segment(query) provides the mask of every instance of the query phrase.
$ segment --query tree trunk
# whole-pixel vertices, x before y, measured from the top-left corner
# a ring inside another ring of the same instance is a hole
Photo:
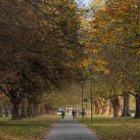
[[[45,110],[44,103],[41,103],[40,105],[41,109],[40,107],[40,113],[41,115],[45,114]],[[56,113],[56,108],[55,111]]]
[[[111,100],[109,98],[109,114],[107,115],[113,115],[113,108]]]
[[[101,103],[99,101],[95,101],[95,112],[98,116],[99,115],[102,113]]]
[[[94,105],[95,111],[94,111],[97,115],[98,113],[98,108],[97,101],[95,101]]]
[[[16,100],[13,100],[11,101],[12,105],[12,119],[20,119],[21,118],[20,107],[21,102]]]
[[[24,118],[28,117],[27,108],[27,99],[25,98],[22,99],[21,114],[21,117]]]
[[[45,112],[46,114],[50,114],[50,111],[48,105],[45,104]]]
[[[29,117],[34,117],[35,114],[34,113],[33,102],[29,100],[28,102],[27,111]]]
[[[122,117],[130,117],[131,115],[129,107],[129,99],[130,97],[128,93],[124,93],[123,96],[123,112],[121,116]]]
[[[120,101],[120,97],[116,96],[114,96],[111,101],[112,101],[113,108],[114,116],[115,117],[119,117],[121,112],[121,106]]]
[[[1,107],[0,105],[0,117],[3,117],[2,105]]]
[[[134,118],[140,119],[140,94],[138,92],[136,95],[136,110]]]
[[[40,107],[38,103],[33,103],[33,107],[34,117],[40,115],[40,108],[38,107]]]
[[[105,100],[104,104],[102,106],[102,115],[108,115],[109,113],[109,99]]]
[[[102,101],[100,101],[98,102],[99,110],[99,115],[101,115],[103,111],[102,108]]]

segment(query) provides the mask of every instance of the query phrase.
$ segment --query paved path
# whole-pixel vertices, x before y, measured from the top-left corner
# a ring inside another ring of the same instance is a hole
[[[47,135],[49,136],[45,136],[42,140],[99,140],[94,133],[87,128],[83,125],[79,124],[76,120],[74,121],[73,121],[71,116],[66,116],[64,120],[61,120],[59,124],[57,124],[55,128]]]

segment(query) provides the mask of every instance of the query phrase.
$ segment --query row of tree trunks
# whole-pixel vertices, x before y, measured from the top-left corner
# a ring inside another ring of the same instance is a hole
[[[6,105],[0,105],[0,117],[3,117],[3,115],[6,115],[4,116],[9,117],[10,107],[9,106],[5,104]]]
[[[121,98],[118,96],[114,96],[114,97],[110,99],[110,98],[103,101],[99,100],[94,102],[95,106],[95,113],[98,115],[113,115],[114,117],[118,117],[120,116],[122,111],[121,110]]]
[[[56,114],[57,113],[57,109],[53,108],[47,108],[46,106],[45,111],[45,113],[48,114]]]
[[[112,105],[110,99],[106,99],[106,100],[103,101],[105,102],[99,101],[95,101],[94,103],[95,107],[94,110],[97,115],[110,115],[114,112],[113,111]]]
[[[12,119],[17,119],[26,118],[31,117],[29,118],[44,114],[45,113],[44,104],[45,103],[39,103],[41,104],[34,102],[30,101],[32,100],[26,100],[28,99],[24,98],[20,101],[21,100],[12,100],[11,102],[13,107],[12,110]]]
[[[109,115],[113,114],[114,117],[129,117],[131,116],[130,107],[130,94],[128,93],[123,93],[123,107],[121,104],[121,97],[119,96],[115,96],[113,97],[114,98],[108,99],[104,102],[100,100],[95,101],[94,104],[94,112],[99,115]],[[136,118],[140,119],[140,95],[138,92],[135,97],[136,103],[136,110],[134,118]]]
[[[120,116],[122,111],[121,110],[121,98],[117,96],[112,97],[114,98],[103,100],[105,101],[98,100],[100,101],[96,101],[94,102],[95,108],[95,113],[98,115],[113,115],[114,117],[118,117]]]

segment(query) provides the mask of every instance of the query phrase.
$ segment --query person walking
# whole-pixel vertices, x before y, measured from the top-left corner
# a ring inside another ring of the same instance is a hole
[[[65,115],[65,113],[63,109],[61,113],[62,119],[64,119]]]
[[[77,114],[75,110],[72,110],[73,121],[74,120],[76,119],[76,114]]]
[[[86,115],[85,110],[84,108],[81,113],[83,121],[85,118],[85,113]]]

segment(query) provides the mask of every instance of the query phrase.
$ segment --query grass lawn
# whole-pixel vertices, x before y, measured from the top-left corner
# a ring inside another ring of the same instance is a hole
[[[93,122],[94,123],[90,123],[90,118],[89,118],[83,122],[82,120],[81,122],[88,126],[98,135],[101,140],[140,140],[140,120],[136,119],[128,118],[115,118],[104,116],[95,116]]]
[[[43,134],[44,134],[52,128],[53,124],[54,124],[61,118],[57,115],[45,115],[43,116],[42,116],[30,119],[16,120],[12,120],[9,118],[4,117],[0,118],[0,140],[39,140]]]

